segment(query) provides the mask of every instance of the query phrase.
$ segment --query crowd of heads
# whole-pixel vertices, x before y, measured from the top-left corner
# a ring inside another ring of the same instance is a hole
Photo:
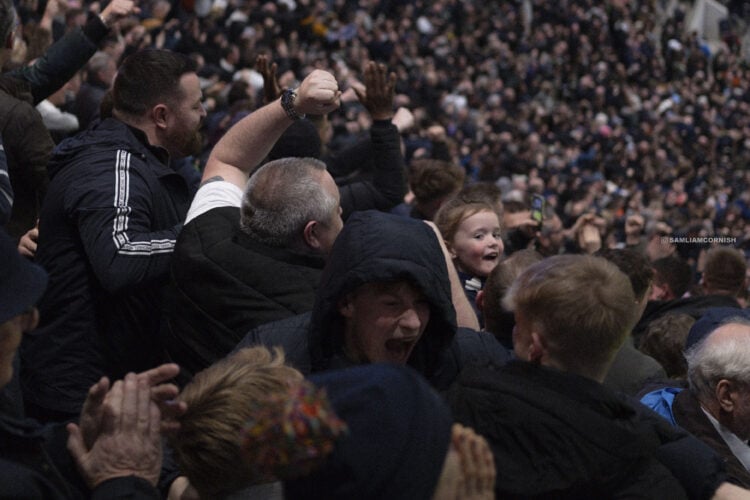
[[[192,10],[159,2],[141,6],[140,18],[121,24],[121,39],[112,38],[105,50],[118,58],[142,47],[165,47],[187,55],[197,66],[209,113],[208,128],[216,127],[235,101],[239,86],[245,87],[241,101],[261,102],[262,77],[252,69],[258,54],[277,62],[280,85],[293,86],[315,67],[332,71],[345,91],[357,77],[362,59],[383,61],[397,74],[396,103],[412,109],[418,124],[407,136],[407,160],[432,157],[434,128],[442,129],[448,161],[461,167],[469,181],[485,181],[543,194],[568,228],[584,210],[595,210],[604,217],[603,236],[622,240],[626,214],[641,213],[647,233],[659,222],[667,223],[671,234],[732,237],[743,244],[748,211],[746,163],[750,160],[750,149],[745,139],[748,110],[746,92],[740,84],[747,71],[734,22],[728,20],[722,42],[710,43],[686,28],[687,7],[680,3],[668,10],[658,2],[596,2],[583,0],[554,5],[534,1],[528,14],[515,2],[496,7],[482,2],[382,2],[364,5],[341,0],[334,9],[311,2],[281,4],[198,2]],[[349,100],[329,118],[336,139],[327,146],[335,150],[365,129],[370,120],[359,102]],[[415,164],[411,182],[419,203],[428,203],[459,188],[458,174],[444,167],[441,180],[420,181],[423,165]],[[31,25],[38,14],[23,6],[21,20]]]
[[[361,59],[384,60],[398,77],[396,102],[413,110],[418,126],[403,136],[416,215],[434,221],[457,270],[484,284],[477,303],[488,329],[520,359],[601,381],[650,299],[666,301],[697,293],[692,272],[700,270],[702,293],[740,298],[747,290],[745,253],[735,248],[717,247],[701,254],[684,245],[678,258],[667,236],[728,236],[741,247],[749,240],[750,144],[750,95],[740,85],[750,73],[732,36],[712,48],[696,34],[686,32],[683,7],[663,12],[657,2],[530,2],[530,14],[511,2],[341,2],[304,2],[226,4],[200,0],[189,10],[158,1],[143,8],[141,23],[124,23],[109,48],[122,59],[106,106],[113,117],[136,124],[149,112],[150,131],[172,155],[201,157],[208,145],[195,130],[208,113],[209,138],[229,123],[211,119],[222,113],[234,120],[260,100],[259,74],[249,69],[259,54],[269,54],[278,64],[279,83],[291,87],[315,67],[331,71],[344,91],[352,85]],[[283,353],[259,348],[240,351],[197,375],[178,397],[188,408],[171,443],[182,470],[202,497],[222,496],[258,483],[284,479],[287,497],[309,497],[314,490],[329,498],[386,498],[393,492],[460,491],[442,482],[460,450],[446,405],[416,372],[377,366],[311,379],[329,393],[310,393],[301,373],[286,364]],[[376,250],[368,236],[383,214],[356,214],[343,226],[338,190],[323,162],[312,158],[279,158],[263,165],[249,178],[240,209],[240,230],[266,246],[327,255],[310,335],[322,335],[317,369],[341,354],[354,364],[381,363],[410,364],[428,376],[438,371],[436,354],[452,341],[455,324],[447,273],[431,228],[411,220],[383,219],[377,238],[390,239],[410,248],[410,263],[395,265],[402,249]],[[674,315],[652,321],[640,347],[660,361],[671,377],[687,377],[692,392],[707,405],[725,404],[718,395],[723,380],[747,387],[748,319],[731,317],[691,344],[691,319]],[[368,118],[361,104],[347,102],[329,118],[337,139],[324,146],[335,150],[368,127]],[[308,428],[317,431],[307,457],[278,458],[277,425],[293,427],[293,455]],[[386,426],[394,449],[365,448]],[[743,439],[750,437],[750,410],[743,412],[734,432]],[[547,203],[536,221],[528,199],[541,194]],[[13,310],[22,330],[30,330],[37,319]],[[307,403],[320,412],[320,423],[296,412]],[[508,235],[515,230],[530,242],[524,250]],[[171,49],[126,57],[132,51],[156,46]],[[593,255],[557,255],[568,242],[579,252]],[[91,73],[109,61],[103,55],[89,63]],[[260,414],[270,420],[253,427],[247,423]],[[446,159],[433,157],[437,147],[445,147]],[[630,234],[641,242],[623,250]],[[386,422],[368,418],[376,408]],[[33,11],[21,16],[33,23]]]

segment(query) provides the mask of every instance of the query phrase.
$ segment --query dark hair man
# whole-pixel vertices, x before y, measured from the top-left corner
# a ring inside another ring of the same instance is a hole
[[[648,381],[666,378],[666,373],[662,366],[653,358],[642,353],[635,348],[634,338],[629,334],[615,356],[604,381],[604,385],[615,391],[620,391],[633,396],[637,394]],[[641,317],[646,307],[649,297],[653,279],[653,270],[646,256],[635,250],[626,248],[624,249],[608,249],[600,250],[597,255],[604,258],[613,263],[627,276],[633,289],[637,307],[637,319]]]
[[[501,261],[493,270],[488,277],[484,287],[477,295],[477,305],[484,315],[485,326],[484,330],[493,334],[498,341],[509,350],[513,350],[512,333],[515,323],[512,311],[506,310],[502,304],[504,296],[514,281],[525,269],[543,258],[535,249],[524,249],[515,252],[509,257]]]
[[[707,251],[702,280],[702,287],[706,295],[715,295],[737,299],[745,285],[745,280],[747,264],[743,254],[737,249],[726,247],[717,247]]]
[[[40,226],[39,262],[47,266],[51,276],[50,289],[41,304],[45,320],[38,334],[27,338],[22,353],[29,370],[22,373],[23,389],[29,393],[28,409],[57,419],[75,412],[83,399],[87,383],[105,373],[114,377],[129,370],[156,365],[164,354],[158,338],[162,294],[177,236],[192,198],[184,179],[170,167],[169,158],[190,155],[200,143],[198,129],[205,112],[201,103],[200,83],[188,58],[168,51],[148,50],[131,55],[120,68],[112,90],[112,117],[62,144],[55,159],[49,199],[45,205]],[[220,179],[243,190],[250,168],[258,164],[284,130],[301,114],[334,109],[338,104],[339,91],[334,78],[324,71],[314,71],[303,81],[297,93],[268,104],[234,126],[214,149],[204,172],[204,179]],[[319,224],[315,229],[316,239],[328,241],[334,228]],[[54,336],[45,336],[43,332],[54,330]],[[33,369],[45,365],[44,373]]]
[[[701,281],[702,295],[677,298],[673,300],[655,300],[649,302],[641,320],[634,332],[637,338],[646,328],[650,322],[666,314],[687,314],[698,320],[709,309],[720,307],[726,307],[740,309],[741,305],[738,300],[744,289],[747,264],[743,255],[738,249],[727,247],[715,247],[707,251],[705,258],[705,263]]]
[[[409,185],[414,195],[414,202],[409,215],[415,218],[426,220],[432,220],[440,206],[459,192],[463,185],[465,177],[464,169],[447,161],[432,159],[417,159],[412,162],[409,172]]]
[[[673,256],[658,259],[652,263],[654,271],[654,280],[650,300],[671,300],[678,299],[684,295],[688,290],[693,280],[693,274],[689,265],[680,258]]]
[[[37,260],[50,274],[50,285],[39,306],[43,317],[39,329],[25,338],[22,347],[22,385],[28,414],[43,420],[61,420],[78,413],[89,386],[105,374],[118,379],[128,371],[140,370],[159,364],[163,356],[157,338],[160,321],[160,296],[167,273],[173,248],[192,195],[185,179],[171,167],[171,159],[190,155],[200,143],[199,128],[204,115],[199,80],[190,61],[182,55],[162,50],[146,50],[129,56],[122,64],[113,87],[113,116],[61,144],[49,164],[51,182],[40,220]]]

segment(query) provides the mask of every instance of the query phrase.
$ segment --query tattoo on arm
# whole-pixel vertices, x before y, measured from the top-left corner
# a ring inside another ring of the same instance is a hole
[[[212,182],[222,181],[226,180],[221,176],[215,176],[202,181],[200,185],[201,187]]]

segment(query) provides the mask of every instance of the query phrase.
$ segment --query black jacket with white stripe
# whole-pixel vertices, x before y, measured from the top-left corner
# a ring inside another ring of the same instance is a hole
[[[41,317],[40,327],[22,342],[22,386],[25,399],[42,408],[77,414],[89,387],[103,375],[119,377],[128,371],[138,371],[152,367],[164,358],[158,339],[162,287],[166,282],[175,241],[187,211],[192,194],[185,179],[170,166],[168,155],[164,149],[149,145],[144,133],[110,117],[62,144],[56,149],[49,168],[51,181],[41,215],[37,259],[50,275],[49,286],[39,306]]]

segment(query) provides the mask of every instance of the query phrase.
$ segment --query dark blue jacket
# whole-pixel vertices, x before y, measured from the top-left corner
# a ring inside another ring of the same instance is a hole
[[[407,362],[440,389],[446,388],[457,375],[463,365],[470,363],[482,363],[492,360],[498,363],[506,362],[510,355],[490,334],[464,329],[457,329],[445,259],[433,230],[421,221],[373,211],[366,211],[353,214],[336,240],[323,273],[312,313],[302,315],[263,325],[250,332],[237,348],[258,344],[283,347],[290,363],[304,373],[310,373],[348,366],[353,363],[344,355],[343,325],[337,306],[338,300],[364,283],[380,282],[404,279],[416,286],[426,297],[430,305],[430,320]]]
[[[166,282],[175,241],[192,196],[183,177],[171,168],[166,150],[148,145],[145,134],[114,119],[107,119],[58,146],[50,166],[51,183],[41,216],[37,261],[49,273],[49,286],[39,305],[41,323],[36,331],[25,336],[22,345],[22,385],[25,400],[48,409],[77,415],[89,387],[103,375],[118,378],[128,371],[140,371],[154,366],[164,359],[158,338],[162,288]]]

